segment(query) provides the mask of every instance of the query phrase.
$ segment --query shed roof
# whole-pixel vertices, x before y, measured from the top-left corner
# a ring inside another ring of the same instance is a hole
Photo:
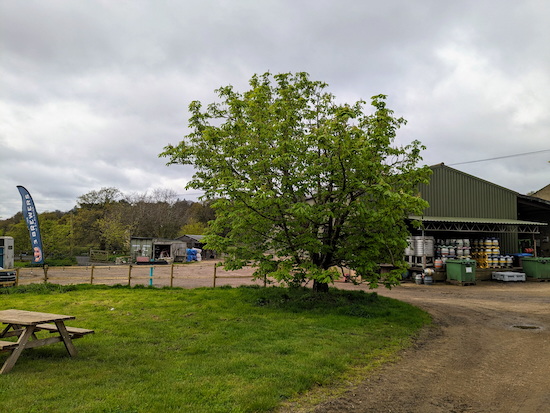
[[[473,179],[481,183],[496,187],[514,194],[519,194],[517,192],[494,183],[483,179],[473,175],[467,173],[451,167],[441,162],[441,163],[430,166],[431,169],[438,168],[443,168],[451,171],[455,173],[471,179]]]
[[[429,203],[429,207],[423,212],[425,216],[482,218],[499,219],[517,219],[517,196],[516,192],[452,168],[441,163],[430,167],[433,172],[429,185],[423,184],[418,185],[420,196]]]
[[[421,221],[424,230],[446,232],[452,231],[476,233],[494,233],[511,234],[515,236],[519,233],[537,234],[541,232],[539,227],[549,225],[544,223],[503,218],[483,218],[461,217],[447,217],[425,216],[419,216],[411,215],[408,219]]]
[[[176,239],[180,240],[185,237],[187,237],[199,242],[204,238],[204,235],[194,235],[186,234],[184,235],[179,237]]]
[[[461,223],[490,224],[507,225],[531,225],[536,226],[540,225],[544,226],[549,224],[546,223],[518,220],[508,219],[478,218],[462,217],[443,217],[421,216],[410,215],[409,219],[422,221],[423,222],[438,222]]]

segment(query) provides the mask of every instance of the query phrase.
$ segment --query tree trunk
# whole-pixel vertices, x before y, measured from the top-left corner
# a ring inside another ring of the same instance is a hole
[[[316,280],[314,280],[313,286],[313,290],[316,292],[328,293],[329,287],[328,283],[321,283]]]

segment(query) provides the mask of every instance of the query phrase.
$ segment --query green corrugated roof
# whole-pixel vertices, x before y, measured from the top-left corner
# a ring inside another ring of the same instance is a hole
[[[432,167],[433,174],[430,178],[430,185],[420,184],[419,189],[422,198],[429,203],[429,207],[423,212],[424,215],[448,217],[465,216],[469,217],[497,219],[517,219],[517,193],[489,182],[441,164]]]
[[[482,218],[458,217],[444,217],[422,216],[418,216],[410,215],[409,219],[422,221],[429,222],[438,222],[461,223],[467,223],[490,224],[513,225],[536,225],[545,226],[549,224],[545,223],[535,222],[518,220],[508,219]]]

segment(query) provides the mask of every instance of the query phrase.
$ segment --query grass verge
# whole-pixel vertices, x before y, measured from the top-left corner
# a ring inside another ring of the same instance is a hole
[[[365,366],[392,359],[399,350],[409,345],[414,334],[430,320],[426,313],[407,304],[371,293],[331,289],[328,294],[316,294],[306,289],[262,288],[201,288],[193,290],[93,286],[63,286],[39,284],[1,290],[0,309],[10,308],[73,315],[77,317],[66,325],[94,329],[96,334],[75,341],[79,356],[71,359],[61,343],[25,351],[9,374],[0,376],[0,411],[21,412],[47,411],[114,412],[244,412],[273,410],[283,401],[296,396],[316,386],[335,383],[357,366]],[[0,364],[5,361],[8,353],[0,353]]]

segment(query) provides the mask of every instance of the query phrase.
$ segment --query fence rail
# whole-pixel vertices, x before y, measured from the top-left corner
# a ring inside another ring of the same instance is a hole
[[[17,268],[15,285],[21,285],[44,282],[59,284],[105,284],[109,285],[120,284],[133,285],[147,283],[151,286],[180,286],[193,288],[200,286],[209,286],[216,287],[216,280],[223,279],[241,279],[256,284],[252,279],[252,266],[244,269],[246,275],[242,275],[243,270],[239,273],[222,270],[215,265],[190,265],[182,264],[160,265],[118,265],[108,266],[92,264],[88,266],[50,267]],[[265,276],[263,282],[264,287],[268,284]]]
[[[95,262],[107,262],[109,257],[109,255],[108,251],[102,250],[92,250],[91,248],[90,253],[90,261]]]

